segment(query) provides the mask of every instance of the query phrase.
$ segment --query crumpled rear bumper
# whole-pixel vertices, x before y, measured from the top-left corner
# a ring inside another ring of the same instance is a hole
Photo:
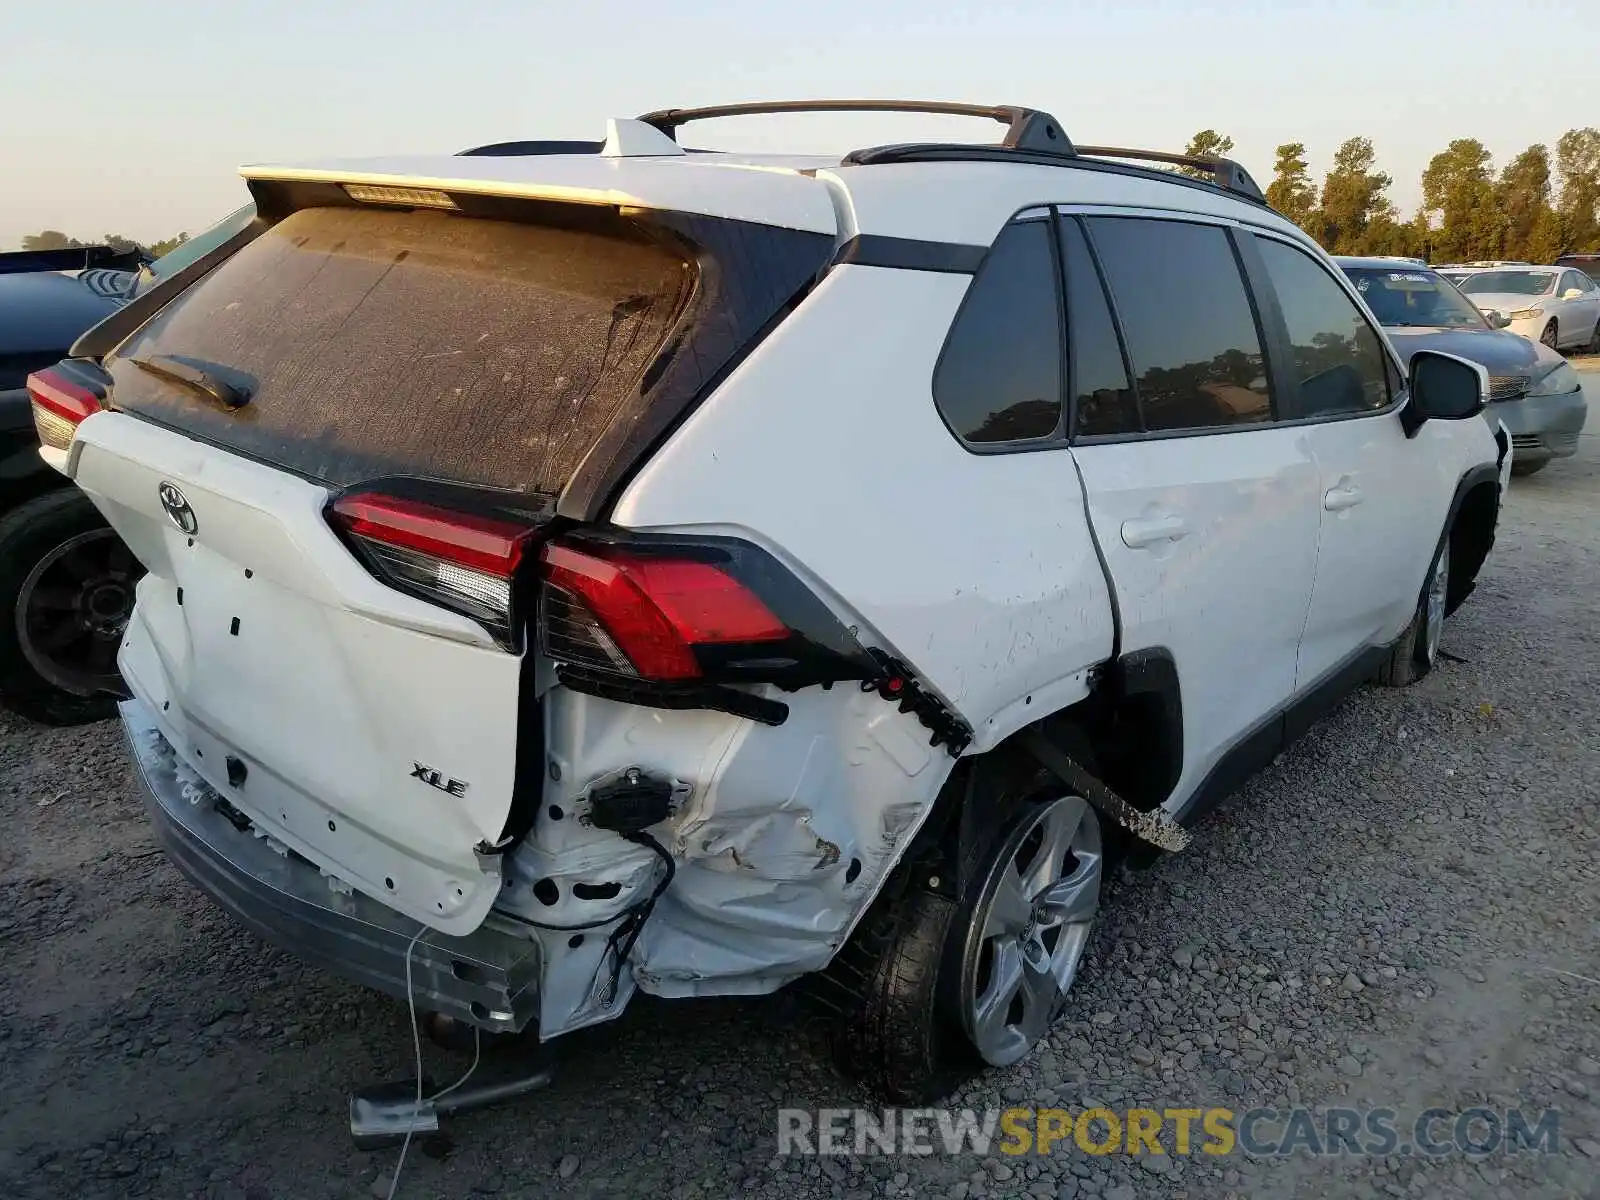
[[[451,937],[423,927],[359,892],[337,892],[318,868],[250,828],[240,829],[218,804],[222,798],[178,756],[143,703],[132,699],[119,707],[152,824],[168,857],[181,872],[241,924],[268,941],[317,967],[396,997],[406,998],[408,946],[412,990],[417,1006],[493,1031],[519,1031],[537,1019],[540,957],[537,943],[489,922],[467,937]],[[410,947],[419,928],[424,934]]]

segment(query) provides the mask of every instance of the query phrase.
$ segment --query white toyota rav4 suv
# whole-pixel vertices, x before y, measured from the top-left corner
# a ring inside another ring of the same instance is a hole
[[[1233,162],[1073,144],[1049,115],[1024,109],[838,101],[666,111],[612,124],[605,143],[510,143],[455,156],[245,167],[258,215],[249,227],[131,304],[31,382],[44,453],[88,493],[148,568],[120,655],[126,728],[170,858],[244,925],[319,965],[482,1029],[554,1036],[618,1016],[636,989],[666,997],[767,993],[807,975],[836,1014],[844,1066],[897,1102],[935,1097],[976,1067],[1021,1059],[1063,1008],[1115,853],[1182,847],[1187,824],[1361,681],[1412,682],[1434,664],[1443,617],[1470,592],[1493,538],[1510,450],[1483,419],[1483,369],[1423,350],[1406,373],[1346,278]],[[692,119],[756,112],[871,107],[968,113],[1007,124],[1001,145],[896,144],[825,158],[686,151],[675,132]],[[1211,182],[1147,164],[1204,168]]]

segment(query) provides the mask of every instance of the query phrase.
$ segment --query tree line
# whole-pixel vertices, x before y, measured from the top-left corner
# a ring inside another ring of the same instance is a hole
[[[1490,154],[1477,138],[1454,139],[1430,160],[1422,175],[1423,203],[1411,217],[1402,216],[1387,194],[1393,177],[1377,169],[1372,139],[1354,136],[1340,145],[1319,187],[1310,174],[1305,143],[1279,144],[1266,198],[1273,207],[1315,237],[1329,253],[1403,255],[1440,263],[1503,258],[1548,264],[1563,253],[1600,252],[1600,129],[1590,127],[1567,131],[1556,141],[1554,156],[1545,144],[1533,144],[1496,171]],[[1186,155],[1227,155],[1234,146],[1232,138],[1207,128],[1189,139]],[[52,229],[23,239],[23,249],[69,248],[87,244]],[[188,239],[186,232],[142,247],[157,257]],[[101,241],[127,250],[141,245],[120,235],[106,235]],[[1179,168],[1188,174],[1204,175],[1194,168]]]
[[[1278,145],[1267,202],[1316,238],[1329,253],[1418,256],[1439,264],[1503,258],[1548,264],[1564,253],[1600,252],[1600,129],[1591,127],[1567,131],[1557,140],[1553,157],[1547,144],[1531,145],[1496,171],[1490,154],[1478,139],[1458,138],[1432,157],[1422,175],[1422,204],[1412,216],[1402,216],[1388,196],[1392,176],[1377,169],[1372,139],[1354,136],[1340,145],[1319,188],[1310,173],[1304,143]],[[1227,155],[1233,139],[1207,128],[1192,137],[1185,153]]]
[[[159,257],[187,241],[188,233],[180,233],[174,237],[152,243],[144,243],[119,235],[107,234],[96,241],[85,242],[69,236],[59,230],[44,230],[39,233],[25,236],[22,241],[21,249],[25,251],[81,248],[93,245],[108,245],[121,252],[142,250],[154,257]]]

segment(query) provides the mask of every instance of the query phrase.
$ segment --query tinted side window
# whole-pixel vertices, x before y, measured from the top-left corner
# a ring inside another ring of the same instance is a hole
[[[1575,271],[1570,271],[1565,273],[1562,285],[1562,292],[1574,288],[1587,293],[1592,286],[1591,280]]]
[[[1146,427],[1151,431],[1264,423],[1272,419],[1271,398],[1255,319],[1229,238],[1222,228],[1175,221],[1120,218],[1090,218],[1088,224],[1121,319]]]
[[[1286,323],[1292,357],[1289,371],[1299,390],[1299,415],[1313,417],[1385,409],[1391,399],[1385,352],[1379,337],[1347,294],[1312,257],[1287,244],[1263,238],[1256,241]]]
[[[1079,224],[1073,219],[1064,219],[1059,226],[1065,275],[1071,370],[1074,383],[1075,435],[1088,436],[1138,432],[1142,428],[1135,396],[1129,382],[1118,337],[1098,272]]]
[[[1055,262],[1050,245],[1050,223],[1043,219],[1010,224],[1002,231],[986,257],[954,321],[933,379],[934,400],[945,421],[958,436],[976,444],[1049,438],[1060,425],[1062,354]]]

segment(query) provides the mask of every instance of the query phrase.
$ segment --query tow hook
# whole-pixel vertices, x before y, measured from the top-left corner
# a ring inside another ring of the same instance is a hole
[[[1036,728],[1026,735],[1026,744],[1039,761],[1066,784],[1076,790],[1102,814],[1146,842],[1160,849],[1176,852],[1186,848],[1192,839],[1189,831],[1175,822],[1161,809],[1146,811],[1135,808],[1078,764]]]

